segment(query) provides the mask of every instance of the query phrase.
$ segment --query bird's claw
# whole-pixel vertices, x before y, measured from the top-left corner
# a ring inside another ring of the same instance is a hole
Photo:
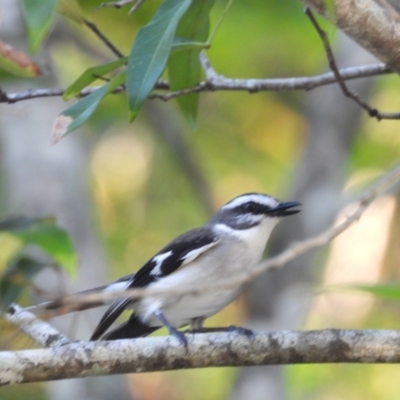
[[[229,332],[236,333],[246,336],[250,341],[254,341],[255,337],[255,336],[254,332],[250,329],[245,328],[241,327],[237,327],[237,326],[232,325],[227,328],[228,333]]]
[[[183,344],[186,349],[188,348],[188,343],[184,333],[177,330],[178,329],[173,328],[171,329],[169,329],[169,331],[170,335],[176,338],[182,346]]]

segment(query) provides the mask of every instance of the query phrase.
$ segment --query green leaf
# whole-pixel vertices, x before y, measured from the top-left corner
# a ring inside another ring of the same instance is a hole
[[[168,66],[171,90],[175,91],[194,86],[200,82],[201,78],[201,66],[199,60],[199,54],[202,48],[193,46],[187,50],[176,52],[170,55]],[[216,0],[198,0],[193,2],[180,21],[176,33],[176,37],[185,39],[192,42],[199,43],[206,42],[209,34],[209,13]],[[199,95],[198,93],[191,93],[184,96],[177,97],[178,103],[183,113],[193,127],[196,127],[196,123]],[[208,44],[204,43],[204,47]]]
[[[382,285],[346,285],[345,288],[358,290],[362,291],[367,292],[374,295],[384,299],[391,300],[400,301],[400,284],[384,284]]]
[[[122,72],[105,85],[94,91],[89,95],[83,98],[67,109],[63,111],[63,113],[58,116],[54,122],[51,137],[51,144],[53,145],[59,141],[63,137],[77,128],[87,121],[97,108],[103,98],[118,87],[125,82],[126,76],[125,72]]]
[[[57,4],[57,0],[42,0],[38,1],[30,0],[21,0],[22,12],[27,27],[29,47],[29,51],[33,53],[37,51],[49,32],[51,26],[53,13]]]
[[[56,10],[57,12],[65,17],[70,19],[80,24],[82,23],[83,15],[79,4],[77,0],[58,0],[57,7],[56,5]]]
[[[19,239],[26,245],[34,245],[38,246],[52,257],[54,261],[62,265],[71,276],[75,275],[77,262],[76,254],[71,240],[67,232],[55,225],[54,218],[35,218],[17,217],[0,222],[0,230],[6,231]]]
[[[164,70],[171,50],[176,29],[180,19],[191,4],[191,0],[166,0],[161,5],[152,20],[146,25],[139,30],[134,44],[128,60],[127,77],[127,87],[128,101],[130,113],[130,120],[133,121]]]
[[[64,100],[68,100],[77,95],[86,87],[95,81],[100,77],[102,77],[108,73],[123,65],[127,63],[127,57],[124,57],[115,61],[105,64],[89,68],[72,84],[66,89],[63,96]]]
[[[38,262],[33,259],[25,257],[19,257],[9,264],[5,272],[0,278],[0,302],[2,307],[7,308],[12,303],[16,301],[24,288],[28,286],[33,277],[44,268],[49,265]]]

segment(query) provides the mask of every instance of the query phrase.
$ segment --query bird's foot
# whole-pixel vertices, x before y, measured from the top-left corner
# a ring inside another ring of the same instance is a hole
[[[174,337],[178,340],[180,344],[185,346],[186,350],[188,347],[188,342],[184,332],[179,331],[173,327],[172,326],[169,330],[170,335]]]
[[[241,327],[237,327],[237,326],[232,325],[227,328],[227,332],[237,333],[241,335],[245,336],[251,341],[253,341],[255,339],[255,335],[253,331],[250,329],[245,328]]]

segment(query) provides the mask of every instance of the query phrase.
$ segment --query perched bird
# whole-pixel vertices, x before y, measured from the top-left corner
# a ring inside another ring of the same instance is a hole
[[[90,291],[120,292],[128,289],[139,288],[161,289],[164,293],[136,299],[119,298],[113,302],[100,321],[90,340],[104,339],[111,340],[145,336],[162,327],[166,327],[171,335],[175,336],[182,344],[187,345],[185,334],[176,329],[190,324],[193,331],[205,331],[202,325],[205,319],[217,313],[234,300],[244,289],[245,284],[202,291],[200,289],[224,283],[228,279],[248,273],[261,261],[262,255],[271,232],[281,218],[298,213],[300,202],[282,202],[270,196],[259,193],[247,193],[234,198],[222,207],[213,218],[200,227],[184,233],[169,243],[135,273],[124,277],[111,284]],[[134,308],[133,312],[127,321],[111,331],[107,331],[125,309]],[[181,289],[186,287],[199,289],[196,293],[174,293],[174,289]],[[54,308],[55,303],[49,302],[48,309]],[[242,329],[243,334],[251,331]]]

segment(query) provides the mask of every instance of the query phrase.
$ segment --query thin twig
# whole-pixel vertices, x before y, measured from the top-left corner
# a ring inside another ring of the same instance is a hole
[[[246,91],[250,93],[255,93],[261,91],[305,90],[311,90],[321,86],[336,83],[337,80],[332,72],[310,77],[277,78],[271,79],[235,79],[227,78],[217,74],[218,78],[211,81],[204,81],[193,87],[165,94],[155,93],[149,96],[150,99],[159,99],[167,101],[176,97],[195,92],[234,91]],[[21,101],[45,97],[61,97],[64,93],[64,89],[54,88],[47,89],[33,89],[19,93],[7,93],[0,89],[0,103],[5,103],[12,104]],[[340,70],[340,74],[343,80],[347,80],[393,73],[391,69],[383,64],[372,64],[363,66],[344,68]],[[85,97],[100,87],[89,87],[82,90],[77,97]],[[156,84],[155,89],[162,90],[169,90],[169,84],[165,81],[160,81]],[[112,93],[119,93],[124,88],[120,88]]]
[[[136,4],[133,5],[129,12],[129,14],[131,14],[135,13],[138,9],[144,2],[146,0],[136,0]]]
[[[120,1],[104,2],[102,3],[97,7],[93,10],[94,12],[104,7],[114,7],[118,9],[122,8],[123,7],[128,4],[132,3],[136,0],[118,0]]]
[[[35,312],[43,310],[52,310],[51,313],[56,315],[60,312],[55,310],[62,307],[62,314],[66,313],[97,306],[105,301],[114,300],[121,297],[134,299],[163,294],[201,294],[207,291],[215,291],[240,285],[244,283],[252,281],[254,278],[268,270],[279,269],[286,265],[290,261],[309,250],[321,247],[325,245],[356,222],[375,199],[385,192],[387,189],[400,180],[400,162],[392,169],[382,176],[377,183],[371,186],[359,200],[359,204],[357,209],[341,223],[328,229],[324,232],[311,238],[292,244],[285,250],[276,256],[266,260],[261,263],[253,270],[251,274],[243,274],[232,279],[228,277],[224,283],[216,285],[211,285],[204,287],[200,285],[196,287],[182,287],[171,289],[153,289],[149,288],[139,289],[132,289],[119,292],[102,292],[76,294],[59,299],[29,308]]]
[[[123,58],[124,54],[105,36],[99,29],[96,24],[84,18],[83,17],[83,21],[86,26],[90,29],[91,29],[94,34],[115,54],[118,58]]]
[[[369,104],[361,99],[358,94],[348,88],[337,66],[333,52],[329,42],[328,36],[326,32],[321,28],[318,22],[310,9],[306,6],[305,12],[308,17],[316,30],[323,44],[327,57],[329,63],[329,67],[335,76],[338,83],[344,95],[349,98],[356,102],[361,107],[368,112],[369,116],[375,118],[379,121],[383,119],[400,119],[400,113],[386,113],[382,112],[375,108],[370,106]]]
[[[35,342],[44,347],[56,347],[70,343],[70,340],[65,336],[58,332],[54,327],[39,319],[32,313],[15,304],[10,306],[4,316],[5,319],[17,327],[35,341]]]

